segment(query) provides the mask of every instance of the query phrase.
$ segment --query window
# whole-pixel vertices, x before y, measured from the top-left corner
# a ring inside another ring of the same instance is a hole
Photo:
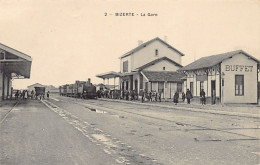
[[[235,95],[238,96],[243,96],[244,94],[244,75],[235,75]]]
[[[182,92],[182,83],[177,83],[177,92]]]
[[[158,56],[158,49],[155,49],[155,56]]]
[[[126,62],[123,62],[123,72],[128,72],[128,61],[124,61]]]
[[[163,67],[163,70],[165,70],[165,67]]]
[[[204,81],[200,81],[200,92],[203,88],[204,90]]]

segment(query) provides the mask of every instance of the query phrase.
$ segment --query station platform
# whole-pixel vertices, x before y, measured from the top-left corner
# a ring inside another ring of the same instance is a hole
[[[173,100],[168,99],[164,99],[163,98],[161,102],[154,102],[146,101],[142,103],[140,100],[136,101],[130,101],[119,99],[97,98],[100,99],[98,100],[119,102],[131,104],[138,104],[142,105],[155,106],[163,108],[172,108],[182,110],[196,111],[199,112],[213,113],[225,115],[243,116],[256,118],[260,118],[260,108],[259,104],[213,104],[215,105],[209,104],[204,105],[198,104],[198,103],[191,100],[191,104],[187,104],[185,100],[185,102],[180,101],[176,106],[173,102]]]

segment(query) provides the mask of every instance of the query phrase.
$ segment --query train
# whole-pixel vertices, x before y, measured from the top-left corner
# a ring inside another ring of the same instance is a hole
[[[75,81],[75,83],[73,84],[69,84],[63,85],[59,87],[59,92],[61,96],[73,97],[77,98],[90,99],[96,99],[97,97],[97,93],[96,88],[90,81],[90,79],[87,80],[89,81]]]

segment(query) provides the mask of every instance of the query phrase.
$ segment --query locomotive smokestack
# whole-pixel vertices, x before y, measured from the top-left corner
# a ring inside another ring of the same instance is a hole
[[[90,84],[91,83],[91,79],[89,77],[88,79],[88,83]]]

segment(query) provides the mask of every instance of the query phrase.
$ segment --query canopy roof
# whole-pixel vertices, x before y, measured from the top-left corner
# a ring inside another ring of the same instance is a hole
[[[15,77],[22,78],[20,77],[26,78],[30,78],[30,74],[31,68],[32,58],[29,56],[23,53],[16,50],[5,45],[0,43],[0,66],[2,70],[3,68],[5,73],[9,73],[13,76],[11,77]]]
[[[165,82],[163,81],[174,82],[183,82],[183,79],[186,75],[185,74],[180,72],[166,71],[142,71],[141,73],[150,81],[161,81]]]
[[[96,77],[103,78],[114,78],[122,76],[121,75],[121,73],[112,71],[104,73],[103,73],[96,75]]]

